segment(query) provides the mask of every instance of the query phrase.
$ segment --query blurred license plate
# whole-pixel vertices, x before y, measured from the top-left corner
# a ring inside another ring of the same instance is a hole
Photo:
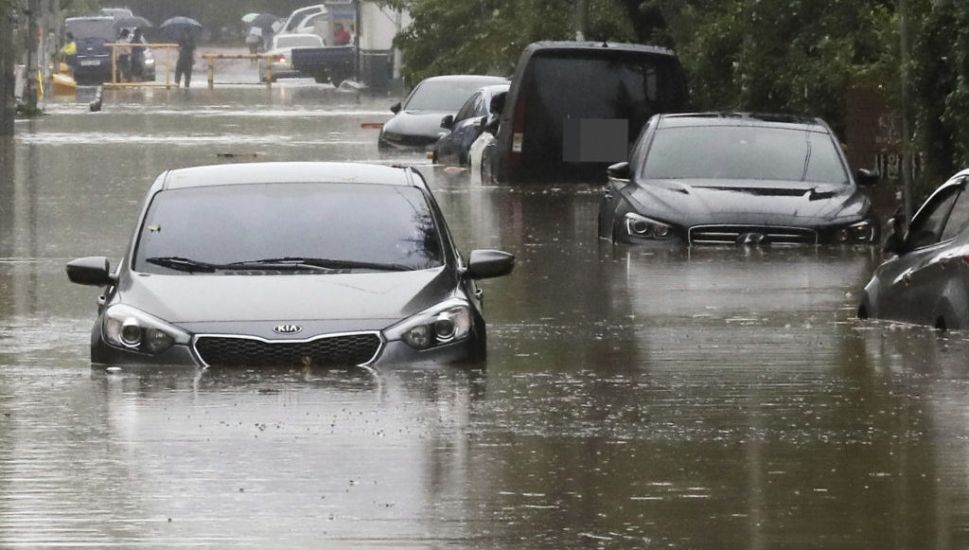
[[[95,66],[100,65],[100,61],[95,59],[93,60],[81,60],[80,63],[81,66]]]

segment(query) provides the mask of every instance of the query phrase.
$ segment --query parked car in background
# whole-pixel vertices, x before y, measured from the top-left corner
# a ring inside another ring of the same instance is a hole
[[[111,48],[105,45],[114,41],[116,37],[114,24],[116,19],[111,16],[86,16],[66,18],[63,31],[72,33],[75,38],[77,49],[76,61],[73,68],[74,77],[78,84],[100,84],[111,79],[112,71],[112,55]]]
[[[470,97],[455,115],[446,115],[441,121],[440,126],[449,132],[439,139],[434,146],[433,159],[435,163],[463,165],[470,165],[470,149],[473,142],[485,131],[495,132],[497,127],[497,118],[502,109],[493,107],[502,105],[510,85],[506,83],[482,87]]]
[[[405,362],[450,362],[481,358],[485,353],[486,332],[476,280],[510,273],[515,257],[495,250],[474,250],[465,260],[455,247],[440,210],[423,177],[413,169],[346,163],[254,163],[196,167],[164,172],[149,189],[129,251],[113,272],[106,257],[80,258],[69,263],[66,270],[72,283],[106,287],[99,302],[98,315],[92,331],[91,358],[95,364],[160,364],[206,366],[292,367],[369,365]]]
[[[265,53],[271,57],[272,79],[303,76],[301,72],[294,68],[292,62],[292,53],[294,49],[307,48],[319,48],[323,46],[323,41],[321,37],[315,34],[280,34],[273,37],[271,49]],[[267,63],[266,59],[259,59],[259,73],[264,82],[267,74]]]
[[[892,256],[877,268],[864,290],[858,312],[860,319],[881,318],[932,326],[940,330],[969,328],[969,191],[967,185],[969,170],[963,170],[939,187],[921,207],[913,218],[906,234],[901,233],[901,220],[897,217],[893,219],[885,245],[885,253]]]
[[[391,106],[394,116],[384,124],[378,137],[378,147],[383,148],[412,148],[427,149],[449,130],[441,127],[442,119],[448,115],[454,116],[469,97],[482,87],[490,85],[507,84],[508,80],[501,77],[477,75],[448,75],[427,78],[420,82],[408,95],[404,100]]]
[[[501,183],[552,182],[603,182],[607,165],[628,159],[629,147],[647,120],[655,114],[682,111],[687,102],[687,90],[683,73],[677,58],[671,50],[658,47],[611,43],[539,42],[526,47],[518,61],[496,138],[495,177]]]
[[[617,163],[609,168],[609,183],[599,208],[599,237],[626,244],[699,245],[768,245],[871,244],[876,242],[880,231],[869,201],[856,184],[837,139],[822,120],[779,115],[758,115],[738,113],[702,113],[655,116],[648,122],[635,145],[629,162]],[[858,173],[861,184],[876,183],[876,175],[863,170]]]

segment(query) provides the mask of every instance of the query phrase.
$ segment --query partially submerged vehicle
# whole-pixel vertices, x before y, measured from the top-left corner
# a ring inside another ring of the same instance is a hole
[[[502,183],[559,182],[603,182],[607,165],[628,159],[629,148],[644,124],[654,114],[682,111],[687,101],[687,90],[682,69],[673,51],[658,47],[616,43],[538,42],[528,46],[519,58],[501,117],[493,165],[495,179]]]

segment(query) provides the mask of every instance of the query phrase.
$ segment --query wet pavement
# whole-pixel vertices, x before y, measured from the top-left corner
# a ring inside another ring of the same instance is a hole
[[[467,176],[433,167],[419,154],[380,155],[366,122],[386,121],[395,98],[362,96],[303,81],[265,87],[226,86],[207,91],[197,71],[198,89],[105,92],[102,113],[87,112],[91,91],[48,105],[48,117],[17,123],[18,137],[0,152],[0,548],[57,546],[535,548],[951,548],[969,545],[969,334],[941,338],[926,329],[853,320],[857,296],[879,258],[872,249],[702,249],[666,253],[610,245],[596,240],[597,186],[494,187],[469,184]],[[432,368],[339,372],[132,370],[111,374],[89,366],[88,344],[98,290],[67,283],[63,264],[76,256],[101,255],[121,259],[145,190],[167,168],[242,160],[346,160],[415,164],[427,175],[462,250],[492,246],[514,252],[519,260],[513,276],[485,282],[490,356],[484,369]]]

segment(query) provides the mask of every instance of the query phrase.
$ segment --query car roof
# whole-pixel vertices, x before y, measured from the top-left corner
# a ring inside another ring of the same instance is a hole
[[[829,127],[820,119],[794,115],[782,114],[736,112],[703,112],[701,113],[687,113],[658,115],[659,119],[659,127],[669,128],[674,127],[745,126],[771,127],[830,133]]]
[[[490,81],[496,84],[509,82],[507,78],[499,76],[489,75],[466,75],[444,75],[425,78],[421,83],[442,81],[447,82],[463,82],[486,81]]]
[[[409,168],[357,163],[319,162],[263,162],[261,163],[242,163],[199,166],[171,170],[162,175],[162,190],[244,184],[273,183],[317,183],[372,184],[412,187],[418,186],[422,179],[408,177]]]
[[[596,51],[609,50],[625,52],[633,52],[648,53],[673,57],[677,56],[672,49],[657,46],[614,42],[598,42],[588,41],[584,42],[566,41],[540,41],[529,44],[525,49],[523,53],[527,52],[530,54],[540,51],[558,50],[563,51]]]
[[[108,21],[113,22],[117,19],[111,16],[101,15],[96,15],[94,16],[79,16],[67,18],[65,19],[65,23],[73,21],[89,21],[93,20]]]

